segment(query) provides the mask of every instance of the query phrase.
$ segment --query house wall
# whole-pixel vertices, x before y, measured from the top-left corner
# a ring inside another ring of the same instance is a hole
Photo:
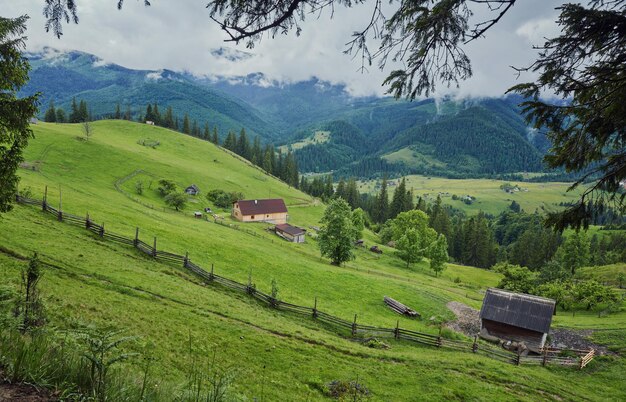
[[[509,340],[519,342],[524,342],[530,350],[537,352],[543,347],[546,339],[546,334],[539,332],[526,329],[486,319],[481,319],[481,330],[485,330],[490,335],[505,340]]]
[[[280,224],[287,223],[288,214],[286,213],[263,214],[257,215],[242,215],[238,207],[232,210],[231,216],[238,220],[242,222],[268,222],[276,224]]]

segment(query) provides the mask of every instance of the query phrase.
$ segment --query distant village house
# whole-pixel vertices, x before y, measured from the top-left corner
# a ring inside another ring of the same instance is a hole
[[[200,191],[198,187],[194,184],[192,184],[185,189],[185,193],[189,195],[194,195],[194,196],[200,193]]]
[[[305,243],[305,238],[306,230],[301,228],[290,225],[290,224],[285,223],[276,225],[275,230],[276,234],[284,238],[289,241],[296,243]]]
[[[152,121],[149,121],[149,120],[145,122],[147,125],[154,125],[156,124]]]
[[[233,203],[232,213],[232,217],[242,222],[267,222],[277,224],[283,224],[287,222],[288,212],[286,205],[282,199],[260,199],[258,200],[240,200]]]
[[[522,343],[531,351],[539,354],[546,341],[555,309],[555,300],[532,295],[511,292],[499,289],[491,288],[486,291],[480,313],[481,327],[480,336],[489,340],[497,339]]]

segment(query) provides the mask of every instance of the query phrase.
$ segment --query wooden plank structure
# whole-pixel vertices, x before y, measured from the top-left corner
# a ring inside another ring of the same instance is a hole
[[[394,311],[400,314],[415,318],[420,318],[421,316],[419,313],[411,309],[405,305],[389,297],[385,296],[384,301],[387,306]]]

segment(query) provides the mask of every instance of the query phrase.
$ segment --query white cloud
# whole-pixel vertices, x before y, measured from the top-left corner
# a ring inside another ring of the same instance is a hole
[[[351,9],[336,6],[332,21],[328,13],[310,17],[302,26],[303,32],[298,38],[294,32],[271,39],[267,36],[253,49],[224,42],[226,36],[210,18],[202,3],[187,1],[160,1],[145,9],[141,1],[126,1],[122,11],[117,10],[113,1],[91,0],[77,0],[80,25],[65,25],[63,38],[59,40],[44,31],[43,0],[16,1],[12,0],[0,0],[0,7],[4,16],[30,15],[27,49],[34,51],[47,46],[64,50],[79,50],[94,54],[106,61],[137,69],[187,71],[200,76],[234,76],[262,72],[264,76],[263,84],[268,85],[274,81],[292,82],[316,77],[334,83],[343,83],[353,95],[383,94],[385,89],[380,85],[394,65],[381,72],[374,64],[367,73],[359,73],[360,58],[354,59],[342,52],[352,33],[366,25],[370,18],[368,4],[357,5]],[[562,1],[552,0],[525,0],[516,3],[509,13],[481,39],[467,45],[467,51],[473,63],[474,77],[460,84],[458,89],[439,86],[437,95],[472,96],[497,96],[516,83],[516,74],[510,66],[527,66],[537,56],[532,47],[544,35],[554,33],[555,8]],[[212,54],[211,51],[222,47],[232,49],[232,53],[245,52],[253,55],[234,61],[230,58]],[[487,10],[477,10],[474,19],[484,18]],[[522,80],[532,78],[528,75],[518,78]]]

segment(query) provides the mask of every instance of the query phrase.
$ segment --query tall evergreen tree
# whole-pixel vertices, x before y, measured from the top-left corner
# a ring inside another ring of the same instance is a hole
[[[202,138],[205,140],[210,141],[211,139],[210,134],[210,130],[208,122],[205,122],[203,132]]]
[[[237,146],[237,141],[235,136],[234,133],[233,133],[229,131],[229,132],[223,144],[224,148],[225,148],[234,152],[236,150]]]
[[[59,123],[65,123],[67,120],[66,115],[64,109],[60,108],[56,108],[56,122]]]
[[[346,185],[345,181],[342,177],[339,181],[339,182],[335,191],[335,197],[337,198],[341,198],[345,200],[347,199],[347,196]]]
[[[55,109],[54,102],[51,98],[49,105],[49,106],[45,114],[44,119],[45,122],[52,122],[52,123],[56,122],[56,111]]]
[[[326,201],[327,200],[331,199],[334,195],[334,191],[332,175],[327,175],[325,179],[325,184],[324,186],[323,197]]]
[[[354,209],[359,208],[359,193],[357,187],[356,180],[352,177],[347,183],[345,191],[345,198],[349,205]]]
[[[69,122],[72,123],[76,123],[80,122],[79,109],[78,105],[76,101],[76,98],[72,98],[71,107],[69,118]]]
[[[200,135],[200,130],[198,125],[197,120],[194,119],[192,123],[191,134],[191,135],[195,137],[199,137]]]
[[[78,122],[85,122],[90,120],[90,118],[86,101],[82,100],[81,100],[79,104],[79,107]]]
[[[171,129],[176,129],[176,125],[173,113],[173,110],[171,106],[168,106],[165,113],[162,123],[164,127]]]
[[[145,119],[146,121],[150,121],[154,122],[155,120],[155,118],[153,112],[152,105],[150,104],[148,104],[146,108]]]
[[[262,157],[263,159],[260,138],[257,136],[255,136],[251,152],[251,162],[259,167],[262,163]]]
[[[263,157],[262,166],[261,166],[266,172],[271,173],[273,172],[273,167],[272,163],[273,159],[274,150],[269,144],[267,145],[266,145]]]
[[[115,115],[114,113],[114,118],[119,120],[120,119],[122,118],[121,108],[119,103],[117,103],[116,106]]]
[[[127,105],[127,107],[126,111],[124,115],[124,119],[130,121],[132,118],[132,113],[130,105]]]
[[[153,118],[156,125],[162,125],[162,121],[160,112],[159,111],[158,105],[155,101],[153,108]]]
[[[219,138],[217,128],[218,127],[214,126],[213,131],[212,141],[214,144],[219,145]]]
[[[246,159],[250,161],[250,143],[244,128],[242,128],[239,135],[235,152]]]
[[[189,118],[188,114],[185,113],[183,120],[183,123],[182,132],[186,134],[191,134],[191,130]]]
[[[376,198],[375,207],[374,211],[373,218],[376,222],[381,223],[385,222],[389,216],[389,202],[387,186],[387,181],[386,177],[382,179],[381,188]]]
[[[395,188],[391,204],[389,210],[389,217],[393,218],[402,212],[404,212],[404,208],[408,205],[407,199],[410,195],[407,193],[406,186],[405,178],[402,178],[398,186]]]

